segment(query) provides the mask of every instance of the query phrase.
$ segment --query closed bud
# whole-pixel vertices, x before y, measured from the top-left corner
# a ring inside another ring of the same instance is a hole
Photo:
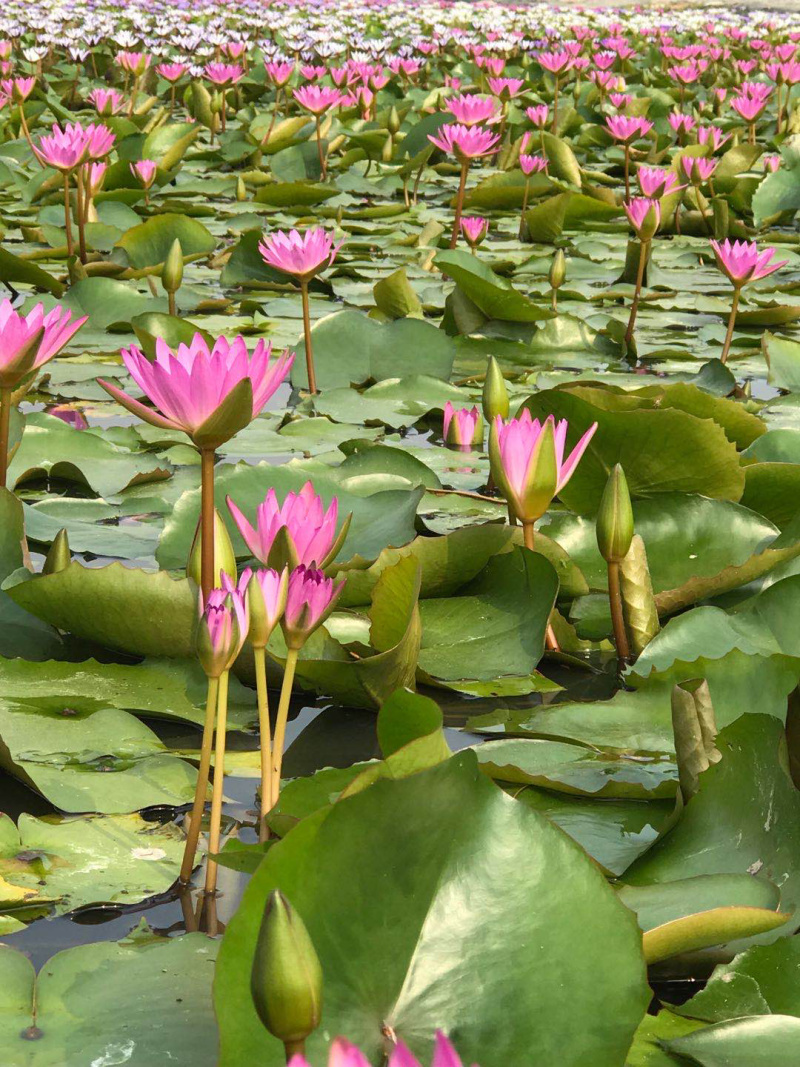
[[[268,899],[257,941],[251,975],[251,994],[257,1014],[267,1030],[284,1043],[288,1054],[302,1051],[305,1040],[319,1025],[322,1007],[322,969],[311,939],[301,919],[277,888]]]
[[[222,584],[221,573],[236,575],[237,571],[235,554],[232,542],[219,511],[215,508],[214,517],[214,570],[213,583],[215,587]],[[202,542],[201,525],[199,520],[191,548],[186,570],[186,577],[192,579],[199,586],[201,582],[201,568]]]
[[[565,280],[566,276],[566,259],[563,249],[560,248],[555,251],[551,264],[549,275],[549,282],[552,289],[556,290],[561,287]]]
[[[661,628],[649,570],[645,545],[642,538],[637,534],[632,539],[630,548],[620,565],[620,584],[624,615],[632,653],[636,656],[640,655]]]
[[[254,648],[265,648],[273,631],[282,617],[286,604],[288,580],[288,568],[284,567],[281,573],[273,569],[262,569],[252,573],[247,569],[242,575],[242,580],[246,585],[245,601],[249,618],[249,641]]]
[[[64,527],[57,533],[46,556],[42,570],[42,574],[47,575],[56,573],[64,570],[70,565],[71,555],[67,531]]]
[[[634,531],[634,521],[630,496],[623,468],[620,464],[616,464],[610,473],[600,504],[596,521],[596,534],[598,547],[601,554],[607,563],[619,563],[626,555],[630,547]]]
[[[162,270],[161,279],[164,290],[168,293],[176,293],[181,286],[183,275],[183,258],[182,247],[178,238],[175,238],[165,260]]]
[[[236,193],[236,197],[237,201],[242,202],[247,200],[247,190],[246,185],[242,177],[237,178]]]
[[[200,616],[196,633],[196,649],[199,661],[208,678],[219,678],[233,664],[246,636],[247,622],[241,598],[236,594],[241,610],[237,613],[234,596],[217,587],[210,594],[204,608],[202,592],[199,596]]]
[[[507,419],[510,409],[508,393],[504,377],[498,362],[494,356],[489,356],[484,382],[482,398],[482,407],[485,420],[489,423],[498,415],[503,419]]]
[[[387,122],[387,128],[393,136],[399,131],[401,123],[400,117],[396,107],[392,106],[390,110]]]

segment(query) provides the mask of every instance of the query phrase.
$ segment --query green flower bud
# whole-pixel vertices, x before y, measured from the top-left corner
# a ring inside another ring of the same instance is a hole
[[[242,177],[237,178],[236,193],[236,201],[243,202],[247,200],[247,190],[246,185]]]
[[[237,574],[236,559],[232,542],[219,511],[215,508],[214,517],[214,586],[221,586],[220,574],[224,572],[235,580]],[[200,521],[198,521],[186,569],[186,577],[192,579],[199,587],[201,583],[201,572],[202,538]]]
[[[303,922],[280,891],[274,889],[267,902],[257,941],[251,975],[251,994],[257,1014],[267,1030],[286,1045],[288,1052],[300,1051],[305,1040],[319,1025],[322,1007],[322,969],[312,942]]]
[[[489,423],[498,415],[505,420],[508,416],[510,408],[507,387],[500,367],[494,356],[489,356],[485,377],[482,398],[482,407],[485,420]]]
[[[183,258],[182,247],[178,238],[175,238],[165,260],[162,270],[161,279],[164,290],[168,293],[175,293],[181,286],[183,275]]]
[[[401,122],[399,114],[395,106],[392,106],[390,110],[387,122],[387,128],[392,135],[395,135],[400,129]]]
[[[552,289],[557,290],[564,283],[566,276],[566,260],[564,252],[560,247],[555,252],[552,260],[549,275],[549,282]]]
[[[626,555],[630,547],[634,532],[634,522],[630,496],[623,468],[620,464],[616,464],[610,473],[600,504],[596,521],[596,534],[598,546],[601,554],[607,563],[619,563]]]
[[[71,554],[66,528],[61,528],[56,535],[47,554],[42,570],[42,574],[47,575],[56,573],[65,570],[71,562]]]

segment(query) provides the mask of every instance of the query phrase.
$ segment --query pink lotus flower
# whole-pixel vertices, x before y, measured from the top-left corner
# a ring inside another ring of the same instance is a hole
[[[462,447],[472,447],[483,443],[483,419],[477,407],[455,409],[450,401],[447,401],[444,408],[443,429],[443,436],[447,444]]]
[[[692,184],[698,185],[707,181],[713,174],[717,165],[717,160],[710,158],[683,156],[681,160],[682,167],[687,177]]]
[[[357,1047],[341,1037],[336,1037],[330,1048],[327,1067],[371,1067],[370,1061],[366,1057]],[[437,1031],[434,1051],[431,1067],[462,1067],[462,1063],[450,1041],[442,1032]],[[388,1067],[421,1067],[420,1063],[403,1042],[398,1040],[389,1058]],[[288,1067],[310,1067],[307,1061],[302,1055],[295,1055],[289,1062]]]
[[[114,144],[115,134],[104,125],[96,124],[91,124],[84,129],[88,140],[87,149],[87,160],[100,160],[109,154]]]
[[[538,54],[536,58],[540,65],[551,74],[559,76],[569,70],[573,61],[573,56],[566,50],[555,52],[543,52]]]
[[[125,70],[136,77],[141,77],[149,67],[151,62],[151,56],[145,53],[137,52],[128,52],[124,51],[119,53],[116,58],[116,62]]]
[[[45,364],[67,345],[74,335],[87,320],[87,316],[71,321],[71,312],[58,305],[45,315],[44,307],[41,303],[36,305],[26,317],[14,310],[9,299],[4,299],[0,305],[0,389],[13,389],[29,373]]]
[[[760,98],[747,95],[738,95],[731,100],[731,106],[747,123],[754,123],[760,116],[764,110],[766,105],[766,100]]]
[[[469,94],[463,94],[449,99],[444,106],[454,115],[456,122],[466,127],[470,127],[486,123],[497,123],[501,117],[497,109],[496,103],[492,98]]]
[[[338,89],[334,88],[310,84],[294,90],[294,96],[303,108],[317,116],[321,115],[333,107],[337,106],[343,100],[343,95]]]
[[[653,128],[653,123],[640,116],[615,115],[606,117],[606,124],[609,131],[614,138],[624,144],[630,144],[635,140],[645,136]]]
[[[523,88],[525,84],[524,80],[513,78],[488,78],[487,83],[492,93],[497,97],[503,100],[509,100],[518,95]]]
[[[282,539],[288,541],[290,559],[282,562],[290,562],[293,567],[300,564],[325,568],[344,540],[336,535],[338,515],[338,499],[334,496],[327,510],[309,480],[298,493],[288,492],[282,505],[278,504],[274,489],[270,487],[264,500],[257,508],[255,529],[231,498],[227,497],[227,505],[247,547],[261,563],[273,565],[278,561],[270,559],[278,532],[285,529]]]
[[[520,167],[525,175],[527,177],[534,173],[546,171],[548,164],[548,160],[544,157],[538,154],[529,155],[522,153],[519,158]]]
[[[327,68],[323,65],[303,64],[300,68],[300,73],[303,78],[308,81],[314,81],[325,76],[327,72]]]
[[[28,98],[34,87],[36,81],[35,77],[17,77],[12,79],[3,79],[0,83],[3,92],[11,98],[12,102],[20,104]]]
[[[673,110],[667,117],[669,123],[675,134],[687,134],[693,129],[696,124],[696,120],[691,116]]]
[[[611,93],[609,97],[610,103],[618,110],[623,110],[632,102],[633,98],[630,94],[624,93]]]
[[[736,241],[732,242],[728,239],[721,242],[712,239],[710,243],[714,252],[718,268],[728,277],[737,290],[750,282],[762,279],[786,265],[788,261],[770,263],[777,250],[772,246],[759,253],[756,242]]]
[[[201,590],[198,597],[198,606],[200,618],[196,639],[198,654],[202,667],[209,678],[217,678],[232,666],[239,654],[247,637],[249,626],[247,609],[242,595],[228,575],[222,573],[223,586],[212,589],[205,601]]]
[[[287,646],[291,650],[298,650],[303,646],[308,638],[326,619],[332,611],[345,585],[344,581],[337,583],[326,577],[321,570],[310,569],[301,564],[292,571],[289,578],[286,606],[281,624]]]
[[[117,114],[121,109],[124,103],[124,97],[114,89],[110,89],[96,88],[89,94],[87,98],[97,110],[98,114],[105,117]]]
[[[499,142],[499,136],[491,131],[478,127],[468,127],[458,124],[445,124],[439,128],[436,135],[429,134],[428,139],[442,151],[453,154],[462,162],[488,155],[494,151]]]
[[[649,167],[640,167],[637,172],[637,180],[642,193],[646,197],[658,199],[684,188],[674,171],[665,168]]]
[[[130,169],[133,175],[138,178],[146,190],[150,188],[155,178],[157,170],[157,163],[149,159],[143,159],[130,164]]]
[[[540,104],[526,108],[526,114],[529,119],[537,128],[542,129],[547,125],[548,120],[549,108],[547,104]]]
[[[101,189],[104,183],[105,175],[108,168],[108,164],[104,162],[85,163],[83,169],[84,180],[89,197],[94,197]]]
[[[292,61],[274,61],[268,62],[265,60],[264,65],[268,80],[277,88],[284,88],[290,81],[295,69],[295,63]]]
[[[488,221],[484,218],[475,216],[473,217],[462,217],[461,222],[461,230],[467,242],[473,249],[480,245],[487,235],[488,231]]]
[[[210,63],[205,66],[204,71],[206,78],[214,84],[220,87],[228,87],[238,82],[244,76],[244,70],[239,64]]]
[[[499,415],[494,419],[493,430],[495,459],[492,464],[496,479],[518,519],[524,523],[533,523],[545,513],[555,495],[568,483],[597,428],[596,422],[585,432],[565,461],[564,454],[568,424],[564,419],[556,424],[551,414],[543,424],[532,418],[528,409],[524,409],[519,418],[512,418],[505,423]],[[556,463],[552,470],[544,441],[551,433]]]
[[[216,448],[259,414],[267,402],[287,376],[295,356],[286,350],[271,366],[272,345],[260,340],[251,356],[241,335],[229,343],[225,337],[218,338],[211,350],[203,337],[197,332],[189,346],[181,343],[174,353],[162,338],[157,338],[155,360],[151,361],[136,346],[122,352],[123,362],[139,387],[157,407],[156,412],[129,396],[116,386],[98,378],[99,384],[125,408],[145,421],[164,429],[182,430],[192,438],[198,448]],[[233,430],[228,419],[223,430],[215,424],[212,416],[218,413],[233,392],[246,380],[251,386],[243,395],[253,394],[248,410],[236,412],[236,426]]]
[[[650,241],[657,231],[660,224],[661,214],[659,200],[644,197],[632,199],[628,202],[623,204],[624,209],[632,228],[641,241]]]
[[[41,136],[38,144],[32,147],[40,162],[68,174],[88,159],[89,142],[84,129],[77,124],[70,124],[63,130],[54,124],[51,133]]]
[[[698,127],[697,134],[699,143],[704,145],[709,144],[714,152],[716,151],[730,139],[730,134],[724,134],[717,126],[710,126],[706,127]]]
[[[239,578],[238,589],[243,596],[249,617],[249,640],[254,647],[265,647],[273,631],[278,624],[284,612],[288,588],[288,569],[284,567],[281,571],[270,568],[261,568],[254,571],[249,567],[244,570]]]
[[[179,62],[173,62],[171,63],[164,63],[159,65],[155,68],[158,74],[170,84],[176,84],[188,69],[187,64]]]
[[[770,154],[762,157],[762,161],[765,171],[774,172],[778,170],[782,162],[782,158],[780,154]]]
[[[322,228],[310,228],[301,235],[297,230],[285,231],[278,230],[266,236],[259,244],[259,252],[267,264],[280,272],[295,276],[302,282],[307,282],[317,274],[332,265],[343,242],[335,245],[334,238]]]

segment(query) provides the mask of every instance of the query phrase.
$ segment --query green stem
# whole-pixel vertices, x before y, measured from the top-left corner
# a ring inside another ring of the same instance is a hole
[[[741,291],[741,287],[735,287],[731,311],[724,343],[720,359],[723,364],[727,363],[729,352],[731,345],[740,296]]]
[[[63,180],[64,194],[65,224],[68,258],[74,254],[74,247],[72,231],[71,209],[69,187],[69,174],[64,172]]]
[[[275,806],[279,799],[283,753],[290,702],[299,649],[288,649],[284,669],[284,673],[277,714],[274,738],[272,748],[273,755],[272,766],[272,800],[271,807]]]
[[[469,160],[463,160],[457,196],[453,229],[449,246],[451,250],[456,248],[462,215],[467,176],[469,167]]]
[[[181,882],[188,884],[191,878],[206,798],[208,783],[212,743],[218,691],[218,678],[208,678],[208,684],[206,708],[201,747],[201,754],[193,806],[191,814],[180,875]]]
[[[625,143],[624,150],[624,169],[625,191],[625,199],[626,203],[630,203],[630,145]]]
[[[556,75],[555,80],[554,96],[553,109],[553,117],[551,131],[554,135],[557,133],[558,113],[559,78]]]
[[[318,156],[321,173],[321,179],[324,183],[326,179],[326,161],[324,157],[322,145],[320,119],[320,115],[315,115],[316,127],[316,137]]]
[[[76,182],[76,210],[78,234],[79,246],[79,256],[81,263],[85,264],[87,259],[85,241],[84,216],[84,188],[82,168],[79,167],[75,172]]]
[[[317,387],[313,359],[308,282],[301,279],[300,284],[301,291],[305,349],[309,391],[313,396],[318,392]]]
[[[209,836],[209,857],[207,861],[205,888],[206,893],[210,895],[216,891],[217,871],[217,864],[210,856],[219,852],[224,780],[224,766],[226,743],[228,689],[229,671],[224,671],[219,680],[217,708],[212,803]]]
[[[527,208],[529,197],[529,189],[530,183],[529,178],[526,177],[523,198],[518,236],[518,240],[522,242],[525,225],[525,215]]]
[[[201,587],[204,604],[215,585],[214,532],[214,474],[215,454],[213,449],[201,449]]]
[[[10,386],[0,388],[0,488],[5,488],[7,484],[7,474],[11,408],[11,395],[12,391]]]
[[[534,523],[529,521],[523,521],[523,535],[525,547],[531,551],[535,551],[535,536]],[[548,621],[545,637],[545,645],[547,649],[558,652],[560,650],[556,636],[551,623]]]
[[[175,291],[170,290],[167,294],[168,296],[168,314],[175,317],[177,313],[176,308],[176,296]]]
[[[253,648],[255,666],[260,737],[261,788],[260,799],[259,841],[266,841],[267,835],[266,816],[271,808],[272,798],[272,750],[266,667],[266,652],[264,647]]]
[[[630,660],[630,650],[624,618],[620,584],[620,564],[616,562],[608,562],[608,576],[609,598],[615,645],[620,669],[624,668]]]
[[[632,341],[635,323],[639,305],[649,242],[640,241],[639,257],[635,290],[631,308],[629,320],[624,339],[626,347],[630,347]]]

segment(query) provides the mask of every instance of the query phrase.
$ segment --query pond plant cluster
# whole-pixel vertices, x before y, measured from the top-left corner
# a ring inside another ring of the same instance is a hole
[[[0,1063],[13,1067],[276,1065],[296,1067],[744,1067],[800,1064],[800,509],[800,30],[793,15],[698,6],[677,11],[383,0],[11,3],[0,11],[0,637]]]

